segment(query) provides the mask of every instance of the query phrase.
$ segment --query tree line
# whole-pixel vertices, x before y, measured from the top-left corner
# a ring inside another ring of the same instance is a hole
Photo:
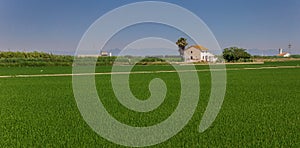
[[[56,55],[51,53],[37,52],[38,51],[32,52],[14,52],[8,51],[10,52],[0,52],[0,66],[72,66],[74,58],[74,56],[68,55]],[[223,54],[223,58],[228,62],[249,61],[249,60],[251,56],[244,49],[233,47],[229,48],[224,49]],[[117,57],[114,56],[110,57],[109,56],[103,57],[101,56],[97,58],[96,66],[97,65],[112,65],[116,59]],[[149,57],[146,57],[136,64],[142,64],[144,65],[150,63],[156,62],[167,63],[163,60],[158,58]],[[82,57],[83,61],[83,65],[85,60],[91,57]],[[128,58],[124,58],[124,63],[128,62]]]
[[[74,58],[74,56],[68,55],[56,55],[51,53],[39,52],[36,51],[32,52],[10,52],[12,51],[5,52],[1,52],[0,50],[0,66],[72,66]],[[235,47],[231,47],[229,48],[225,48],[223,51],[223,57],[226,61],[227,62],[246,62],[251,61],[251,56],[250,54],[246,52],[246,49]],[[96,66],[97,65],[112,65],[114,62],[116,58],[115,56],[109,57],[110,56],[102,57],[101,56],[97,58]],[[148,62],[155,62],[159,61],[163,63],[166,62],[152,57],[148,57],[139,62],[144,64]],[[183,39],[176,43],[180,46],[180,50],[181,50],[185,49],[182,47],[187,45],[186,40]],[[182,42],[184,43],[179,43]],[[84,57],[87,58],[89,57]]]
[[[56,55],[51,53],[39,52],[36,51],[32,52],[14,52],[8,51],[10,52],[0,52],[0,66],[72,66],[74,58],[74,56],[68,55]],[[96,65],[112,65],[116,57],[98,57],[97,60]],[[82,59],[86,59],[88,57],[82,57]]]

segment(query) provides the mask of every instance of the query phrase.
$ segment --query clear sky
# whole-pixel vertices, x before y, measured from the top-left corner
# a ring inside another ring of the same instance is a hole
[[[63,0],[0,0],[0,50],[8,50],[31,51],[36,50],[57,53],[63,53],[70,54],[74,53],[79,41],[84,33],[93,22],[107,12],[123,5],[138,1],[128,0],[106,0],[77,0],[73,1]],[[290,41],[292,45],[292,53],[300,54],[300,0],[196,0],[192,1],[164,1],[176,4],[189,10],[194,13],[204,21],[214,34],[222,49],[229,46],[237,46],[249,49],[260,49],[265,50],[270,49],[287,48]],[[120,37],[111,42],[107,48],[120,48],[124,44],[139,36],[132,33],[128,33],[127,37]],[[175,41],[179,36],[175,33],[166,34]],[[143,29],[142,25],[136,28],[151,34],[152,30]]]

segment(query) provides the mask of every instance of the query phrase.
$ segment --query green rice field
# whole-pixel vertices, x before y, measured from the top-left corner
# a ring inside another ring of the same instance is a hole
[[[176,135],[164,142],[150,147],[295,147],[300,148],[300,61],[292,61],[290,62],[271,62],[263,64],[231,65],[226,65],[227,71],[227,87],[223,105],[216,119],[210,127],[203,133],[198,132],[199,125],[209,99],[211,88],[211,75],[207,65],[196,65],[200,82],[200,99],[195,113],[186,126]],[[0,147],[122,147],[103,138],[93,131],[83,119],[77,107],[72,88],[72,76],[19,77],[17,75],[72,74],[72,67],[48,67],[0,67],[0,76],[12,76],[10,77],[0,77]],[[130,74],[130,87],[134,96],[145,101],[150,95],[148,88],[149,82],[155,78],[161,78],[166,84],[168,91],[164,102],[154,111],[142,113],[132,111],[121,105],[116,98],[112,89],[110,77],[111,66],[98,66],[95,71],[99,73],[108,73],[101,75],[96,75],[95,78],[98,94],[107,111],[120,122],[133,126],[150,126],[161,122],[171,115],[178,104],[181,89],[178,74],[174,72],[150,73],[144,73]],[[156,66],[135,66],[133,71],[158,71],[173,70],[172,66]]]

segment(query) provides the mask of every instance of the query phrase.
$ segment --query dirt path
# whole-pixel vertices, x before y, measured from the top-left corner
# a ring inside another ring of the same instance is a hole
[[[89,73],[71,74],[41,74],[23,75],[8,75],[0,76],[0,78],[14,78],[18,77],[19,78],[38,77],[53,77],[72,76],[76,76],[95,75],[102,75],[121,74],[138,74],[157,73],[166,73],[185,72],[191,72],[210,71],[222,71],[225,69],[204,69],[200,70],[187,70],[177,71],[173,70],[165,71],[142,71],[124,72],[112,72],[94,73]],[[290,68],[288,69],[295,68],[300,68],[300,66],[275,66],[271,67],[265,67],[247,68],[227,68],[226,71],[231,70],[251,70],[268,69],[283,69]]]

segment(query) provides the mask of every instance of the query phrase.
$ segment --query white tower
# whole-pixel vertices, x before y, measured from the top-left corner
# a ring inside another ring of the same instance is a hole
[[[282,54],[283,53],[283,49],[281,48],[279,48],[279,54]]]

